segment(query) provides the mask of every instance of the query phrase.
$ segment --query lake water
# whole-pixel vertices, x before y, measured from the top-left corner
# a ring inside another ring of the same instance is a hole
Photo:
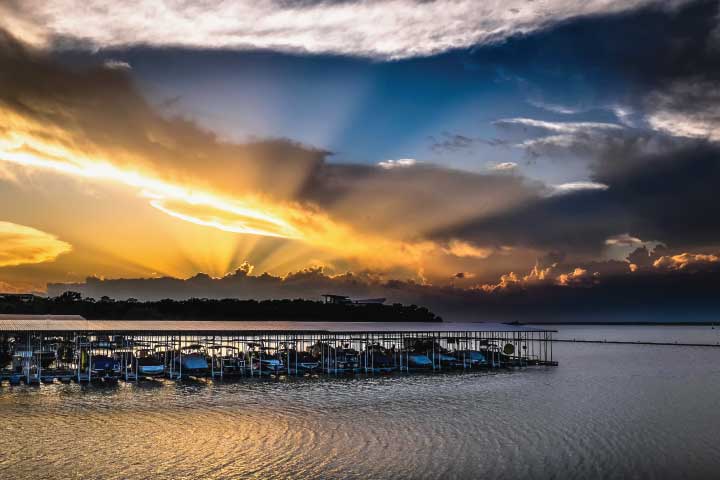
[[[151,478],[162,479],[189,478],[471,478],[718,478],[720,471],[720,348],[599,344],[556,343],[553,350],[560,367],[534,367],[510,372],[474,374],[401,375],[377,378],[335,379],[245,380],[231,383],[158,381],[104,387],[69,385],[30,387],[0,387],[0,478],[15,479],[85,478],[98,479]],[[677,341],[714,335],[709,327],[632,327],[633,340]],[[609,337],[628,327],[572,327],[560,327],[559,338]]]

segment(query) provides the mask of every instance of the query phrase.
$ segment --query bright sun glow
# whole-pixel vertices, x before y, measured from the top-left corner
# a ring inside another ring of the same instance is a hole
[[[340,258],[351,261],[360,260],[369,268],[405,267],[418,272],[421,258],[443,250],[433,242],[423,241],[408,242],[357,230],[349,225],[336,221],[327,214],[314,208],[294,203],[281,203],[257,196],[240,194],[235,198],[209,191],[205,188],[166,180],[155,172],[118,165],[98,155],[93,157],[84,150],[77,151],[57,142],[51,143],[44,141],[42,135],[37,135],[37,124],[28,125],[25,119],[9,114],[9,120],[14,120],[17,127],[0,136],[0,160],[31,169],[39,169],[99,182],[111,182],[133,188],[140,197],[147,199],[152,207],[174,218],[197,225],[232,233],[298,240],[309,248],[314,248],[327,253],[327,258]],[[304,251],[296,246],[292,248],[299,254]]]
[[[123,170],[108,163],[83,159],[79,161],[77,157],[58,147],[42,144],[30,138],[20,138],[12,132],[9,139],[0,139],[0,159],[9,162],[29,167],[43,168],[70,175],[99,180],[109,180],[140,189],[142,195],[152,198],[151,205],[167,214],[197,224],[217,228],[229,232],[260,235],[285,238],[299,238],[299,232],[278,215],[264,210],[250,201],[229,200],[207,192],[191,189],[159,180],[134,171]],[[174,210],[166,205],[171,202],[193,208],[203,207],[232,218],[229,223],[198,217]],[[42,157],[43,152],[46,156],[64,159],[58,160]]]

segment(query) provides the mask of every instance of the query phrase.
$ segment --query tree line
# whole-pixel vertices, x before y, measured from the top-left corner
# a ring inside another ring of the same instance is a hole
[[[335,304],[303,299],[255,300],[193,298],[185,300],[166,299],[157,301],[139,301],[135,299],[119,300],[103,297],[98,300],[84,297],[78,292],[66,292],[56,297],[46,297],[34,296],[31,300],[9,296],[0,298],[0,314],[29,314],[80,315],[87,319],[130,320],[203,320],[290,321],[410,322],[441,322],[441,318],[426,308],[413,305],[391,304],[368,304],[364,305],[346,304]]]

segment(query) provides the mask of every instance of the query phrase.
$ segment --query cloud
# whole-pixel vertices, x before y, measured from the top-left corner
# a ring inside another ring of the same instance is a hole
[[[572,203],[562,203],[562,195],[550,195],[543,201],[518,207],[516,211],[459,225],[446,232],[482,244],[500,241],[510,244],[597,254],[590,246],[604,246],[606,241],[624,231],[631,237],[662,242],[686,252],[717,245],[720,232],[714,190],[720,179],[717,160],[720,150],[717,145],[720,68],[717,36],[718,2],[696,2],[671,12],[650,9],[612,18],[582,20],[533,37],[534,44],[522,39],[510,39],[504,47],[477,53],[475,61],[502,65],[508,77],[524,75],[530,91],[549,103],[565,104],[577,89],[596,103],[584,105],[597,119],[601,111],[610,108],[618,122],[556,122],[539,119],[513,118],[496,121],[497,128],[533,157],[545,156],[549,159],[568,158],[589,168],[587,181],[599,188],[572,191]],[[651,51],[665,51],[664,61],[658,61]],[[587,41],[583,38],[603,39]]]
[[[652,105],[651,110],[646,119],[651,128],[669,135],[691,138],[706,139],[713,142],[720,142],[720,91],[717,87],[717,79],[710,80],[701,78],[676,81],[665,89],[653,93],[648,99],[648,103]]]
[[[556,280],[557,284],[563,286],[590,286],[599,275],[590,274],[587,269],[577,267],[572,272],[560,274]]]
[[[535,130],[539,133],[548,133],[577,134],[599,130],[616,130],[624,128],[620,125],[600,122],[554,122],[528,118],[511,118],[507,119],[501,119],[494,122],[496,126],[507,128],[513,127],[522,129],[525,131],[531,131]]]
[[[127,62],[120,60],[113,59],[109,59],[104,62],[104,66],[107,68],[112,69],[128,70],[132,69],[131,65]]]
[[[417,164],[417,160],[409,158],[404,158],[406,159],[390,160],[382,161],[378,162],[378,166],[382,168],[387,170],[397,168],[410,167]]]
[[[11,283],[0,280],[0,292],[5,293],[29,293],[42,294],[45,290],[45,283],[23,281],[17,282],[14,281]]]
[[[389,160],[378,165],[334,164],[328,161],[329,152],[284,139],[269,139],[240,143],[224,142],[187,119],[162,116],[138,94],[129,71],[97,65],[86,68],[64,68],[45,53],[29,48],[7,34],[0,34],[0,67],[6,75],[0,76],[0,113],[5,121],[0,129],[0,161],[25,173],[44,172],[67,176],[96,186],[115,184],[127,189],[127,193],[144,198],[149,206],[177,220],[225,232],[285,239],[289,242],[276,246],[286,258],[304,249],[325,262],[382,269],[401,269],[406,274],[446,279],[461,266],[445,263],[447,241],[454,237],[436,238],[436,230],[499,212],[541,195],[543,186],[519,176],[501,175],[495,172],[473,173],[405,159]]]
[[[658,269],[675,270],[690,270],[712,266],[720,266],[720,256],[713,254],[701,254],[684,252],[676,255],[663,255],[653,262],[653,267]]]
[[[439,154],[448,153],[452,153],[473,151],[479,145],[483,145],[493,147],[509,147],[513,145],[509,140],[498,138],[492,138],[472,137],[457,133],[442,132],[439,137],[429,136],[430,144],[430,149],[434,152]]]
[[[605,240],[605,245],[612,246],[636,246],[644,243],[641,239],[632,236],[627,233],[620,234],[610,237]]]
[[[494,253],[494,249],[479,247],[464,241],[456,239],[452,239],[444,250],[444,252],[450,255],[458,257],[486,259],[487,258]]]
[[[443,132],[439,139],[434,137],[429,138],[432,142],[430,147],[432,151],[440,153],[445,152],[455,152],[471,148],[479,139],[468,137],[468,136],[456,133]]]
[[[356,226],[394,236],[400,231],[407,235],[418,236],[445,243],[456,236],[438,238],[433,233],[447,226],[463,223],[473,218],[479,218],[501,212],[542,194],[544,186],[519,176],[491,172],[479,173],[451,169],[427,163],[398,166],[395,162],[391,168],[383,168],[378,166],[323,163],[315,171],[298,196],[316,204],[330,207],[334,213],[342,218],[351,218]]]
[[[599,283],[600,272],[589,273],[588,268],[576,267],[570,267],[556,263],[544,266],[539,260],[527,274],[521,275],[511,272],[501,275],[498,283],[480,284],[473,288],[490,293],[498,293],[504,291],[516,291],[536,288],[540,286],[549,286],[556,285],[566,287],[587,287]]]
[[[513,79],[527,95],[538,106],[561,106],[552,113],[565,114],[565,105],[581,105],[582,109],[569,108],[577,113],[594,114],[593,118],[606,117],[597,115],[604,110],[611,110],[621,125],[637,128],[651,128],[666,135],[718,141],[718,91],[716,86],[720,80],[720,65],[718,27],[718,1],[696,1],[674,5],[672,9],[644,8],[622,15],[579,19],[526,38],[514,37],[493,49],[476,49],[473,62],[480,65],[492,65],[501,70],[504,78]],[[552,146],[567,147],[572,143],[565,132],[555,131],[544,133],[542,139],[530,138],[528,147],[540,149],[531,153],[552,155],[558,153]],[[617,138],[608,129],[594,131],[595,143]],[[663,52],[661,60],[652,52]]]
[[[689,252],[679,248],[671,248],[658,243],[653,249],[649,249],[644,245],[637,248],[628,255],[627,259],[633,272],[671,272],[675,271],[696,272],[718,271],[720,266],[720,258],[718,254],[719,247],[709,247],[701,251]]]
[[[321,294],[332,292],[358,297],[386,297],[389,303],[424,305],[449,320],[467,319],[468,315],[489,321],[497,318],[516,319],[526,322],[541,321],[556,321],[560,318],[636,321],[678,321],[677,312],[683,312],[682,319],[708,321],[715,317],[720,304],[716,286],[720,280],[720,272],[715,263],[706,262],[694,269],[689,268],[666,270],[652,267],[631,272],[629,263],[614,261],[581,263],[573,266],[560,255],[551,255],[538,261],[526,275],[511,272],[500,275],[496,283],[471,283],[476,276],[466,271],[454,272],[447,286],[391,278],[379,272],[365,271],[330,274],[321,267],[310,267],[280,276],[264,273],[255,275],[250,265],[243,265],[235,272],[220,278],[199,274],[189,278],[102,279],[91,277],[81,284],[48,284],[48,293],[54,296],[66,291],[77,291],[88,297],[99,298],[104,295],[120,299],[133,297],[143,300],[202,298],[232,298],[253,299],[292,298],[320,299]],[[667,251],[660,248],[651,256],[661,258]]]
[[[555,157],[569,153],[585,155],[599,144],[603,145],[611,142],[616,138],[625,135],[624,126],[619,124],[599,122],[554,122],[528,118],[513,118],[498,120],[492,123],[503,131],[513,134],[521,134],[525,138],[514,145],[523,149],[532,157],[545,156]]]
[[[630,108],[625,106],[619,105],[614,105],[610,107],[610,108],[617,119],[621,124],[630,127],[635,127],[635,121],[633,120],[633,116],[635,112]]]
[[[610,187],[605,184],[596,182],[586,181],[579,181],[575,182],[569,182],[561,184],[552,185],[552,195],[563,195],[583,191],[606,190]]]
[[[512,171],[516,169],[517,167],[517,163],[513,162],[501,162],[490,166],[490,170],[499,171]]]
[[[41,263],[54,261],[59,255],[69,252],[73,249],[70,244],[59,239],[54,235],[26,226],[0,220],[0,267],[16,266],[20,265]]]
[[[569,107],[564,105],[550,103],[535,99],[529,99],[528,103],[537,108],[564,115],[573,115],[581,112],[581,109]]]
[[[466,279],[471,279],[476,277],[475,273],[469,272],[457,272],[457,273],[453,275],[453,279],[459,279],[457,280]]]
[[[519,204],[511,210],[451,226],[442,233],[483,245],[500,244],[598,254],[606,245],[606,241],[622,232],[637,239],[648,239],[688,250],[717,244],[720,237],[720,208],[716,199],[716,185],[720,184],[720,147],[705,140],[676,138],[639,131],[630,136],[625,131],[609,142],[587,145],[590,156],[590,180],[563,184],[548,192],[545,199]]]
[[[232,232],[291,238],[312,238],[312,232],[319,228],[339,234],[343,227],[309,209],[291,203],[293,192],[327,153],[283,140],[259,141],[241,145],[222,142],[185,119],[166,119],[153,110],[136,91],[125,70],[101,68],[78,71],[63,68],[42,54],[25,47],[7,35],[0,34],[0,62],[7,73],[0,80],[0,110],[4,114],[5,128],[0,134],[0,160],[32,169],[41,169],[90,180],[111,181],[135,188],[150,200],[152,206],[172,216],[194,223]]]
[[[91,49],[120,48],[136,45],[209,49],[267,49],[389,58],[403,58],[436,54],[447,50],[499,42],[511,36],[522,35],[548,28],[574,18],[627,12],[649,5],[670,9],[683,2],[677,1],[670,3],[648,0],[592,0],[580,3],[567,0],[553,0],[537,4],[519,0],[485,2],[481,4],[473,0],[438,0],[431,2],[416,0],[363,1],[355,0],[336,2],[313,1],[305,2],[286,2],[275,0],[228,2],[216,0],[195,5],[176,0],[159,3],[151,0],[116,2],[108,0],[69,0],[60,4],[38,0],[18,0],[3,3],[0,12],[4,27],[31,44],[46,46],[81,45]]]

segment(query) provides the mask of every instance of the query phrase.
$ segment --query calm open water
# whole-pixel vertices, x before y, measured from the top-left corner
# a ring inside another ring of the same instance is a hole
[[[48,386],[33,388],[0,386],[0,478],[75,478],[108,479],[141,478],[470,478],[719,478],[720,466],[720,348],[556,343],[554,349],[559,368],[529,368],[506,373],[418,375],[352,379],[246,380],[233,383],[203,383],[145,382],[112,387]],[[684,341],[672,327],[636,327],[640,340]],[[577,327],[560,327],[560,338],[579,336]],[[625,327],[595,327],[602,337]],[[593,327],[581,327],[588,339]]]

